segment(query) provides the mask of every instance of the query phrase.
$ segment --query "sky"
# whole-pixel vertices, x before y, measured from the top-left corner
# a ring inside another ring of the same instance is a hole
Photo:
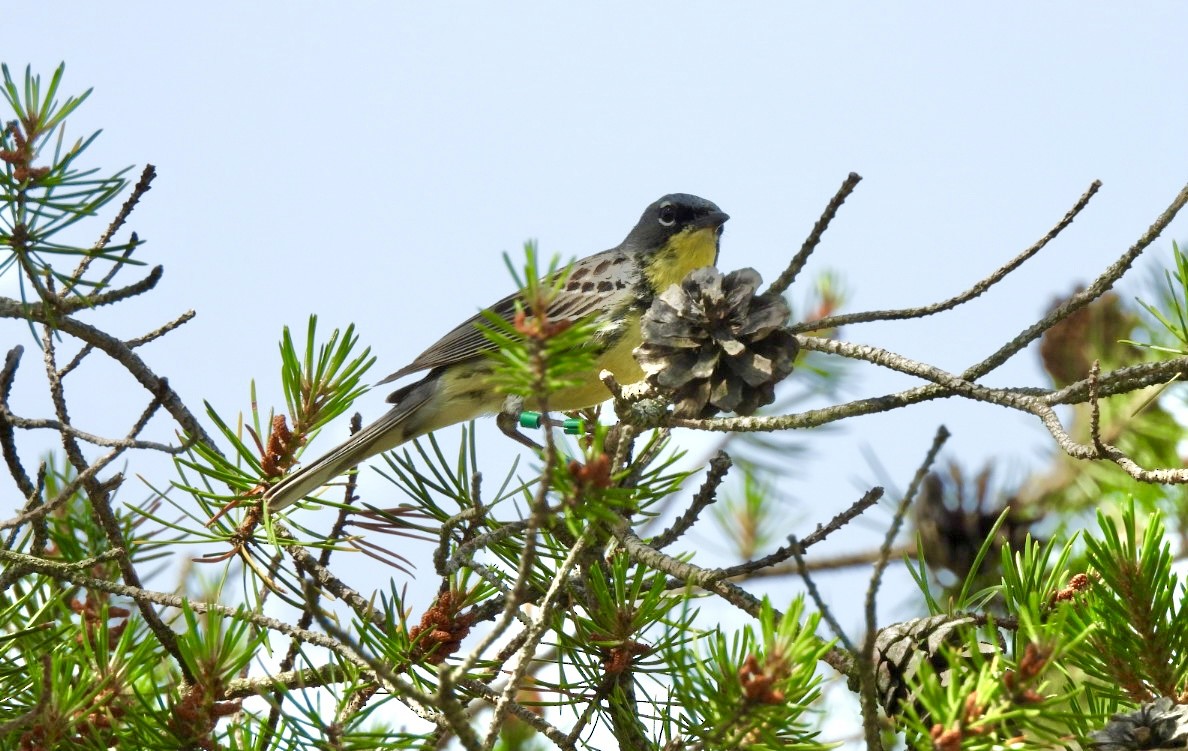
[[[545,253],[579,257],[618,244],[647,204],[668,191],[711,198],[730,214],[718,264],[724,270],[751,266],[770,281],[783,269],[840,183],[853,170],[865,178],[835,219],[806,274],[840,273],[853,310],[911,306],[944,299],[966,288],[1043,235],[1095,179],[1104,182],[1097,199],[1058,240],[1000,286],[964,308],[928,320],[855,326],[840,335],[956,371],[982,358],[1038,318],[1054,298],[1091,279],[1135,241],[1188,180],[1188,83],[1182,65],[1188,6],[1178,3],[648,3],[553,4],[403,3],[157,3],[26,4],[8,29],[0,57],[17,74],[28,64],[45,77],[65,61],[65,91],[95,90],[71,126],[74,137],[102,129],[88,163],[112,169],[153,163],[159,176],[129,224],[147,241],[139,257],[166,267],[156,292],[90,319],[132,337],[192,308],[197,318],[143,353],[192,406],[207,400],[226,417],[247,408],[253,378],[262,405],[281,406],[276,342],[284,325],[300,331],[315,312],[325,328],[354,324],[377,358],[374,381],[404,365],[456,323],[513,290],[501,256],[536,238]],[[942,422],[953,432],[947,454],[975,467],[990,456],[1022,469],[1043,462],[1051,443],[1030,418],[949,400],[800,437],[810,452],[788,457],[799,465],[785,489],[792,521],[813,527],[883,477],[904,487]],[[98,367],[93,381],[103,398],[79,407],[74,419],[86,430],[120,429],[111,416],[144,403],[135,389]],[[861,365],[845,397],[875,396],[913,383]],[[985,379],[989,384],[1043,385],[1034,353],[1026,353]],[[514,451],[488,420],[477,427],[496,475]],[[883,511],[830,551],[869,547],[887,523]],[[18,408],[47,414],[32,367],[15,392]],[[1182,217],[1149,252],[1162,262],[1188,230]],[[133,458],[127,471],[168,479],[168,467],[157,458]],[[369,421],[384,411],[382,387],[356,405]],[[25,327],[3,321],[4,343],[31,344]],[[326,430],[318,444],[325,449],[348,433],[345,418]],[[781,579],[765,591],[787,598],[797,584]],[[695,455],[705,436],[677,434]],[[843,624],[859,632],[860,614],[842,611]],[[142,501],[148,490],[126,488],[125,500]],[[903,603],[892,596],[883,606],[889,619]],[[155,437],[168,441],[172,427],[160,420]],[[705,532],[706,549],[728,549]]]

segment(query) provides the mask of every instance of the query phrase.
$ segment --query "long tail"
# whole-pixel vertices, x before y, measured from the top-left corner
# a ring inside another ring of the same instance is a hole
[[[342,444],[296,472],[285,477],[264,494],[263,499],[271,511],[277,511],[299,501],[347,470],[372,456],[395,447],[419,434],[409,421],[433,396],[438,388],[437,379],[431,376],[409,387],[395,406],[375,422],[369,425]]]

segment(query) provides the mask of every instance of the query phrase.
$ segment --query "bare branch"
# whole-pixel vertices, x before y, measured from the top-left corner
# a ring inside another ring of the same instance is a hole
[[[154,166],[147,163],[138,182],[107,229],[95,244],[94,249],[99,251],[106,247],[117,232],[124,224],[139,201],[151,188],[151,183],[156,175]],[[81,261],[71,277],[76,282],[81,279],[94,257],[86,255]],[[105,277],[103,284],[110,280],[111,276],[109,271],[109,276]]]
[[[893,544],[908,510],[937,456],[950,434],[944,426],[940,426],[935,434],[933,442],[924,460],[918,468],[896,511],[880,549],[880,556],[873,569],[865,601],[865,620],[866,634],[858,663],[860,680],[860,694],[863,722],[868,748],[873,750],[882,748],[881,731],[878,720],[879,709],[876,697],[874,658],[875,639],[878,632],[877,626],[876,603],[882,576],[890,559]]]
[[[790,535],[788,539],[790,548],[797,570],[803,581],[810,597],[816,605],[820,613],[845,649],[854,652],[854,646],[828,605],[821,595],[807,566],[804,558],[801,545],[794,535]]]
[[[1162,233],[1188,201],[1188,185],[1185,185],[1169,205],[1130,248],[1085,289],[1073,295],[984,360],[963,372],[962,377],[968,380],[977,380],[1002,364],[1053,326],[1099,297],[1111,288],[1116,281],[1121,278],[1143,251]]]
[[[870,490],[848,508],[835,516],[823,527],[819,524],[817,529],[802,540],[797,540],[793,535],[789,535],[789,543],[766,556],[742,564],[718,570],[724,578],[748,577],[803,553],[811,546],[822,541],[867,510],[884,496],[884,488],[876,487]]]
[[[0,297],[0,318],[13,318],[51,325],[57,330],[75,337],[102,351],[124,367],[138,382],[152,394],[160,398],[162,405],[187,433],[210,447],[216,446],[214,442],[175,392],[164,385],[164,380],[155,374],[139,356],[125,343],[101,330],[68,316],[54,317],[38,306],[25,306],[17,301]]]
[[[139,604],[160,606],[179,609],[187,607],[197,613],[213,612],[239,620],[298,639],[307,643],[326,648],[350,660],[350,655],[341,651],[339,643],[323,634],[296,628],[288,623],[240,608],[195,599],[176,594],[158,592],[89,576],[74,569],[70,564],[0,549],[0,559],[27,573],[38,573],[85,588],[129,598]]]
[[[791,285],[805,265],[837,212],[862,179],[857,173],[851,172],[844,181],[828,204],[799,250],[785,270],[765,291],[777,294],[782,294]]]
[[[696,522],[700,512],[717,500],[716,492],[732,465],[732,459],[723,451],[719,451],[707,462],[708,470],[704,482],[686,510],[668,529],[650,540],[650,544],[657,549],[663,549],[680,537]]]
[[[1165,385],[1178,380],[1182,381],[1188,379],[1188,355],[1160,362],[1144,363],[1117,369],[1101,375],[1097,378],[1096,389],[1099,398],[1127,393],[1157,385]],[[1014,389],[1019,393],[1026,393],[1040,396],[1045,404],[1053,406],[1085,403],[1092,400],[1091,379],[1087,377],[1055,391],[1032,389]]]
[[[954,308],[980,296],[1035,255],[1068,226],[1085,207],[1100,188],[1102,183],[1096,179],[1063,218],[1038,241],[989,275],[978,281],[968,290],[946,300],[920,307],[843,314],[797,324],[790,328],[797,333],[830,329],[852,324],[883,320],[896,320],[925,317]]]
[[[119,302],[144,293],[153,289],[163,276],[164,270],[162,266],[158,265],[151,269],[148,275],[139,281],[124,287],[100,293],[56,300],[54,306],[55,313],[59,315],[64,314],[70,314],[85,309],[89,309]]]
[[[26,430],[47,429],[62,433],[94,445],[108,448],[153,450],[174,455],[186,450],[184,446],[172,446],[153,441],[131,440],[124,438],[108,438],[86,432],[52,419],[36,419],[22,418],[11,414],[4,405],[0,404],[0,424],[7,423],[13,427]]]
[[[24,348],[18,345],[7,352],[3,368],[0,372],[0,450],[2,450],[9,473],[13,478],[23,496],[31,503],[37,494],[37,490],[28,476],[20,460],[15,441],[14,426],[10,417],[8,401]]]
[[[769,431],[817,426],[856,415],[885,411],[930,399],[955,395],[1021,411],[1036,416],[1065,452],[1074,458],[1089,460],[1104,458],[1114,462],[1132,477],[1143,482],[1163,484],[1188,484],[1188,468],[1164,469],[1144,469],[1114,446],[1104,445],[1104,454],[1093,447],[1078,444],[1069,436],[1049,402],[1050,395],[1037,396],[1023,391],[982,386],[936,368],[875,347],[812,337],[799,337],[804,348],[859,359],[932,381],[932,385],[917,388],[878,398],[861,400],[841,405],[785,416],[718,418],[705,420],[669,419],[669,426],[718,431]],[[1126,376],[1148,375],[1155,371],[1127,368]],[[1169,366],[1179,373],[1184,367],[1184,358],[1179,358]],[[1069,390],[1062,390],[1063,404],[1068,401]]]
[[[880,559],[880,550],[865,550],[849,553],[816,557],[805,560],[805,567],[809,572],[826,571],[833,571],[846,568],[870,566]],[[780,564],[757,570],[748,575],[748,579],[799,575],[799,569],[794,562]],[[907,543],[892,549],[891,560],[898,560],[906,556],[911,557],[917,554],[915,543]]]
[[[191,310],[183,313],[173,320],[168,322],[160,327],[139,337],[129,339],[125,342],[130,349],[134,349],[155,340],[176,329],[193,319],[196,315],[195,311]]]
[[[631,557],[642,565],[661,571],[686,583],[716,594],[727,602],[754,617],[758,617],[761,607],[759,600],[741,588],[724,580],[717,570],[707,569],[677,559],[649,546],[635,534],[626,520],[620,519],[613,524],[611,532]],[[843,674],[848,674],[852,668],[851,658],[844,650],[832,649],[822,658],[826,663]],[[777,619],[781,617],[779,611],[775,611]]]

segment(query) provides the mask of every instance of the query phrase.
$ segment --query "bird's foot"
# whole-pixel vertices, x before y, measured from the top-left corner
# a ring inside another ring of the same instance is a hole
[[[520,416],[523,412],[524,401],[522,397],[510,395],[505,400],[501,410],[496,417],[496,424],[505,435],[519,443],[535,450],[540,450],[544,448],[519,431],[520,421]]]

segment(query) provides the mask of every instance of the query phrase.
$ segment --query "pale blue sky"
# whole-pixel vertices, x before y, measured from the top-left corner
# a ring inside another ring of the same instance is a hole
[[[72,132],[104,128],[89,159],[108,168],[153,162],[160,177],[129,225],[149,241],[139,257],[167,267],[159,292],[96,318],[133,336],[190,307],[199,318],[143,353],[194,406],[208,399],[228,416],[247,405],[249,379],[257,378],[262,404],[278,404],[276,341],[283,324],[301,328],[312,311],[329,327],[354,322],[379,359],[375,379],[399,368],[459,320],[511,290],[500,254],[536,237],[546,252],[580,256],[617,244],[649,202],[670,191],[697,192],[729,211],[720,267],[754,266],[769,281],[781,270],[848,171],[866,178],[839,215],[809,270],[840,269],[858,309],[922,304],[955,294],[1040,237],[1097,177],[1105,183],[1097,199],[1062,238],[1000,288],[965,309],[927,321],[860,326],[842,334],[957,371],[983,356],[1033,321],[1055,296],[1092,277],[1136,239],[1188,179],[1188,83],[1183,66],[1188,7],[1180,3],[805,3],[521,4],[213,3],[25,4],[6,25],[2,59],[17,72],[29,62],[44,75],[66,60],[66,92],[95,87]],[[942,421],[955,433],[949,447],[973,464],[998,447],[1019,463],[1048,442],[1029,421],[1001,410],[935,402],[905,414],[855,421],[851,432],[822,438],[806,478],[792,486],[811,524],[857,496],[856,484],[873,479],[864,446],[904,484]],[[1033,354],[989,377],[991,383],[1035,384]],[[875,374],[852,395],[883,393],[908,381]],[[489,421],[478,428],[494,457],[510,450]],[[79,406],[81,428],[102,432],[105,415]],[[357,405],[370,420],[383,410],[381,389]],[[1164,254],[1188,229],[1182,218],[1154,250]],[[6,323],[6,339],[28,344],[25,328]],[[347,434],[345,420],[327,430],[323,446]]]

